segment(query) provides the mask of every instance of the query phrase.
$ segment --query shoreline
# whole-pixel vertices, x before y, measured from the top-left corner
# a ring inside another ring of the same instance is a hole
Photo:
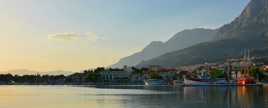
[[[194,84],[190,85],[182,84],[173,86],[169,85],[155,85],[151,86],[145,85],[132,85],[124,84],[108,85],[95,85],[79,84],[0,84],[0,86],[73,86],[90,87],[254,87],[259,86],[257,87],[262,86],[268,86],[268,84],[260,83],[258,84],[248,84],[244,85],[234,84]]]

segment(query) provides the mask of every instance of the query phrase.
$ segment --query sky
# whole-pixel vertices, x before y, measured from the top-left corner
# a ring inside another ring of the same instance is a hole
[[[152,41],[165,41],[172,37],[175,33],[185,29],[200,28],[217,28],[231,21],[238,16],[249,1],[250,0],[0,0],[0,71],[23,69],[42,71],[64,70],[75,71],[102,66],[106,67],[116,62],[121,58],[139,51]]]

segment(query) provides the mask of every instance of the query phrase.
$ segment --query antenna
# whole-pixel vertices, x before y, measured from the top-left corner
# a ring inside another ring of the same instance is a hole
[[[243,56],[243,60],[246,60],[247,58],[246,54],[247,56],[246,51],[246,49],[244,49],[243,54],[244,52]]]
[[[248,49],[248,60],[250,60],[250,49]]]

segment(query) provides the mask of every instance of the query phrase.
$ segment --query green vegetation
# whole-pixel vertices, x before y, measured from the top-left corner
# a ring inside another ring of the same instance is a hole
[[[162,78],[159,74],[158,72],[150,71],[149,73],[149,77],[152,79],[162,79]]]
[[[211,78],[213,79],[220,78],[224,78],[224,71],[222,70],[216,69],[212,69],[210,73]]]
[[[251,68],[253,69],[250,69],[249,73],[251,77],[252,76],[256,78],[259,76],[257,76],[260,72],[259,68],[255,67]]]

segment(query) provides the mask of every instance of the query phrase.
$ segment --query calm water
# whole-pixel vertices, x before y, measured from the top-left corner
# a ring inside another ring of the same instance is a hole
[[[93,88],[95,87],[82,87],[60,86],[0,86],[0,108],[268,108],[268,87],[189,87],[167,88],[155,88],[133,87]]]

